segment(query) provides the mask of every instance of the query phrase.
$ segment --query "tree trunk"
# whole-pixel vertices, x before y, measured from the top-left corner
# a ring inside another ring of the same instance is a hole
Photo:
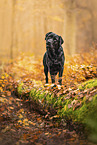
[[[10,59],[13,60],[13,55],[14,41],[14,26],[15,12],[15,8],[16,0],[12,0],[12,18],[11,31],[11,40],[10,53]]]
[[[76,47],[76,14],[74,10],[75,8],[75,1],[71,0],[70,0],[66,2],[65,5],[66,14],[65,23],[65,43],[66,51],[69,55],[73,55],[75,53]]]

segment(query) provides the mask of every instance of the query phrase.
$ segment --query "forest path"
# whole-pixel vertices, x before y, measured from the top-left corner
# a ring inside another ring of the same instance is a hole
[[[30,110],[29,107],[29,102],[25,101],[22,100],[13,95],[12,96],[10,91],[7,91],[6,93],[7,95],[2,94],[0,98],[0,114],[1,112],[0,119],[0,145],[43,145],[75,145],[86,144],[88,143],[83,140],[79,140],[79,137],[74,130],[71,131],[67,129],[66,128],[65,126],[61,127],[63,126],[59,127],[57,122],[53,122],[44,118],[44,117],[34,110]]]

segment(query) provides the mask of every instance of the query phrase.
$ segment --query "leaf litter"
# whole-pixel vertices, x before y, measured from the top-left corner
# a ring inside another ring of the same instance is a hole
[[[29,101],[28,96],[29,98],[29,93],[33,88],[39,91],[39,90],[43,90],[44,93],[44,91],[48,94],[53,94],[51,93],[53,90],[54,95],[51,96],[52,99],[57,98],[58,98],[63,95],[65,95],[66,96],[62,98],[63,102],[65,100],[71,99],[72,100],[68,106],[66,104],[64,107],[65,110],[69,109],[73,107],[73,111],[74,110],[80,107],[81,107],[83,101],[82,99],[86,94],[87,96],[85,101],[91,101],[92,99],[92,95],[94,95],[97,93],[97,89],[96,85],[92,89],[85,86],[86,85],[81,86],[86,88],[82,90],[78,89],[78,84],[89,79],[91,79],[97,77],[97,58],[95,55],[92,59],[88,59],[90,58],[89,54],[84,54],[88,61],[88,63],[84,61],[84,65],[83,62],[82,56],[77,56],[74,58],[76,59],[72,58],[65,64],[65,67],[63,77],[63,84],[61,87],[56,84],[56,87],[52,89],[51,85],[44,86],[44,78],[42,62],[39,60],[35,60],[34,56],[29,57],[22,55],[24,56],[19,56],[15,62],[13,62],[13,65],[9,65],[6,69],[6,66],[4,69],[5,72],[1,75],[0,80],[0,120],[1,124],[0,126],[1,132],[1,136],[0,141],[2,145],[5,144],[10,141],[7,137],[5,141],[4,140],[5,136],[9,136],[7,135],[10,134],[9,138],[13,138],[13,143],[18,145],[23,144],[28,144],[32,143],[37,144],[46,144],[53,143],[66,144],[68,141],[68,144],[77,144],[82,141],[82,144],[87,144],[87,141],[83,140],[79,141],[79,137],[77,133],[71,131],[66,128],[66,123],[62,123],[65,125],[61,126],[59,126],[58,122],[52,120],[59,118],[59,116],[57,115],[50,116],[50,119],[48,120],[49,113],[47,109],[46,112],[48,113],[44,117],[34,110],[29,110]],[[16,97],[17,93],[17,87],[21,84],[22,91],[22,95],[18,96],[19,98]],[[40,102],[41,104],[45,103],[45,95],[44,97]],[[22,98],[23,94],[25,97],[25,99]],[[60,104],[60,108],[62,107]],[[79,62],[78,60],[79,57]]]

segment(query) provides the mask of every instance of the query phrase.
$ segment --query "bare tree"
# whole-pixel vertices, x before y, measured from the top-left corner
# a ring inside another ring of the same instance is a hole
[[[10,57],[12,61],[13,59],[13,53],[14,39],[14,26],[15,14],[15,10],[16,0],[12,0],[12,17],[11,30],[11,40],[10,53]]]
[[[65,46],[67,50],[67,53],[71,55],[75,53],[76,47],[76,18],[75,5],[75,3],[76,5],[75,0],[67,0],[63,1],[66,3],[64,3],[65,7],[65,21],[66,19],[65,26]]]

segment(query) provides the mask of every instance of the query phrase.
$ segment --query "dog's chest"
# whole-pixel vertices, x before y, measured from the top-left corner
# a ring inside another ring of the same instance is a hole
[[[51,59],[47,54],[46,60],[47,58],[46,63],[47,61],[48,70],[51,72],[57,74],[55,73],[59,72],[62,66],[61,62],[62,63],[57,57],[57,59],[53,58]]]

